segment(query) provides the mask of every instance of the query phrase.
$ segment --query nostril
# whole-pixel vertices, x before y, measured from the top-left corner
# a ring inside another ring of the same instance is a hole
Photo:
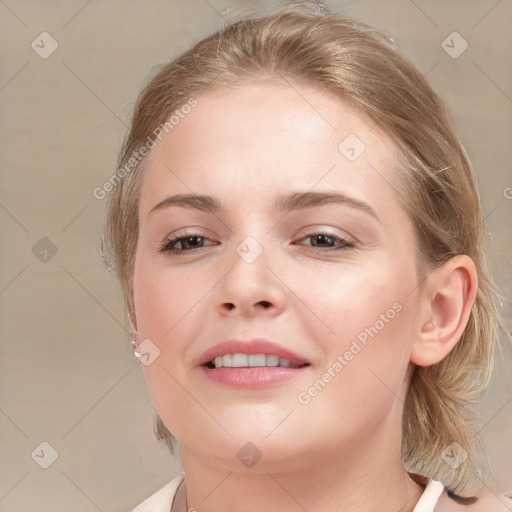
[[[270,302],[266,301],[260,301],[259,304],[263,305],[264,307],[268,307],[272,304]]]

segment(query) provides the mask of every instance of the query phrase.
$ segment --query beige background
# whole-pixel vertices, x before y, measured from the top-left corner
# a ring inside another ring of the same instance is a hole
[[[0,364],[0,510],[7,512],[41,511],[108,512],[127,511],[181,471],[178,462],[159,448],[152,433],[153,408],[138,363],[132,358],[127,328],[116,283],[102,266],[99,249],[105,202],[94,198],[91,192],[115,171],[116,156],[134,100],[148,72],[223,24],[222,16],[231,18],[287,2],[209,0],[171,1],[76,1],[4,0],[0,1],[1,67],[0,71],[1,185],[0,199],[1,251],[0,292],[2,342]],[[358,16],[389,31],[402,49],[448,101],[478,173],[493,270],[508,300],[512,297],[510,225],[512,202],[504,193],[512,184],[512,79],[510,71],[512,40],[512,2],[491,0],[441,1],[325,1],[331,9]],[[512,351],[506,346],[491,388],[481,404],[482,424],[488,443],[492,471],[486,470],[486,486],[512,490],[512,384],[510,374]],[[455,60],[440,45],[455,30],[470,44],[467,50]],[[44,60],[30,46],[45,30],[59,43],[56,51]],[[38,448],[41,442],[49,443],[59,456],[47,470],[35,463],[49,461],[50,448]],[[47,237],[58,252],[53,255],[50,244],[41,238]],[[507,327],[512,326],[508,308]]]

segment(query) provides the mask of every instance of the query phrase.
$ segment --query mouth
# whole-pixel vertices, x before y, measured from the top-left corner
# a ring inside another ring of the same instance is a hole
[[[262,338],[255,338],[250,340],[241,340],[233,339],[222,342],[210,348],[200,356],[196,363],[201,369],[204,376],[212,383],[226,387],[251,389],[266,388],[293,380],[310,371],[311,364],[304,357],[294,352],[285,345],[276,343]]]
[[[229,354],[220,355],[204,364],[205,367],[210,369],[227,368],[260,368],[264,367],[273,368],[300,368],[309,366],[309,363],[295,363],[290,360],[275,354],[263,354],[227,353]]]
[[[238,389],[259,389],[272,387],[285,384],[301,377],[310,372],[311,365],[307,363],[300,365],[290,363],[284,360],[283,366],[278,365],[274,366],[215,366],[215,362],[209,362],[200,367],[204,376],[212,383],[224,387]]]

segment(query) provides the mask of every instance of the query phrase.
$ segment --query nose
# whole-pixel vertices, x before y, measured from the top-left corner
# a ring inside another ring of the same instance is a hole
[[[221,281],[216,301],[218,311],[222,316],[238,315],[250,318],[258,315],[275,316],[280,315],[285,308],[287,297],[286,291],[287,287],[279,273],[277,264],[271,269],[272,263],[264,250],[254,261],[244,258],[237,253],[233,256],[231,268]]]

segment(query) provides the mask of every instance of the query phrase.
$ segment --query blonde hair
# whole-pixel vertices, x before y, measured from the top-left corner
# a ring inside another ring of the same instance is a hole
[[[142,91],[135,105],[131,126],[119,155],[119,168],[123,168],[174,112],[207,88],[227,88],[260,79],[272,78],[315,85],[342,98],[368,116],[396,142],[403,158],[398,164],[400,200],[414,221],[418,240],[416,254],[420,278],[455,255],[468,254],[477,266],[479,288],[468,324],[459,342],[444,360],[434,366],[413,368],[403,414],[403,460],[406,465],[431,478],[442,481],[452,491],[465,487],[478,468],[478,456],[481,443],[473,405],[490,380],[501,323],[496,306],[497,292],[488,275],[483,249],[484,223],[472,168],[444,103],[413,65],[399,53],[393,40],[385,33],[360,21],[335,13],[320,12],[317,7],[303,5],[282,9],[272,15],[242,19],[197,42],[192,48],[163,67]],[[109,196],[103,251],[107,266],[118,275],[129,315],[133,319],[132,280],[138,232],[138,197],[145,159],[141,159],[117,184]],[[443,460],[443,453],[455,441],[468,453],[467,459],[456,469]],[[165,442],[172,451],[172,436],[158,416],[156,427],[157,437]]]

